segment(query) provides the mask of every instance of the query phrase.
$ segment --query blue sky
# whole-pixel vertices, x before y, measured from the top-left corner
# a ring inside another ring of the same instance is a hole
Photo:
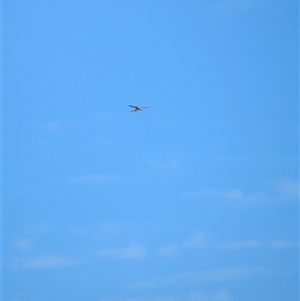
[[[299,297],[299,202],[298,11],[298,1],[293,0],[105,1],[90,0],[86,1],[2,0],[2,7],[2,165],[2,301],[9,301],[253,301],[296,301]],[[128,104],[146,105],[150,107],[142,112],[131,113]]]

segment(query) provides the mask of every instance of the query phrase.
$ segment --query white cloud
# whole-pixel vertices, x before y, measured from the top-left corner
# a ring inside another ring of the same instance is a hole
[[[262,245],[262,243],[260,241],[256,240],[248,240],[244,241],[233,242],[222,244],[218,247],[223,248],[229,250],[236,250],[254,248],[261,247]]]
[[[207,240],[208,235],[206,233],[202,232],[197,232],[190,236],[182,242],[180,243],[172,243],[166,244],[161,246],[157,249],[159,254],[162,255],[169,256],[175,254],[175,253],[184,249],[201,249],[209,247]]]
[[[195,248],[205,248],[207,247],[207,243],[206,238],[207,238],[207,234],[203,232],[198,232],[193,235],[185,240],[182,245],[183,245],[183,247],[188,249]]]
[[[44,129],[50,131],[56,131],[61,129],[62,127],[62,123],[57,121],[53,121],[53,122],[46,123],[44,126]]]
[[[148,163],[151,166],[155,169],[159,171],[166,171],[171,170],[178,169],[180,165],[179,160],[176,158],[169,158],[165,160],[159,160],[161,161],[155,160],[149,160]]]
[[[146,248],[142,245],[133,243],[126,247],[122,248],[112,248],[102,249],[97,252],[98,256],[101,257],[115,257],[129,259],[141,259],[145,257],[146,253]]]
[[[50,223],[46,221],[43,221],[36,223],[27,228],[26,231],[27,232],[31,234],[47,234],[52,232],[54,228],[54,226]]]
[[[299,243],[298,241],[284,240],[272,240],[267,242],[267,246],[271,248],[282,249],[292,249],[299,248]]]
[[[41,255],[43,256],[39,256],[29,259],[27,259],[22,265],[21,263],[21,268],[39,269],[42,268],[56,268],[70,266],[75,265],[80,263],[80,261],[74,259],[69,257],[52,255]]]
[[[31,248],[33,241],[32,239],[23,238],[21,239],[15,239],[13,242],[14,249],[15,248],[23,251],[27,251]]]
[[[101,224],[101,229],[106,235],[111,236],[118,236],[122,234],[123,235],[126,233],[131,233],[134,227],[133,224],[129,223],[115,222],[106,222]]]
[[[212,293],[194,292],[192,292],[189,296],[188,300],[191,301],[231,301],[232,299],[232,297],[227,292],[223,290],[224,291],[219,291]]]
[[[204,190],[202,193],[203,196],[213,197],[217,197],[221,199],[233,202],[239,204],[251,204],[259,202],[264,202],[270,198],[265,194],[260,192],[257,192],[249,194],[244,193],[242,190],[238,189],[233,189],[231,190]]]
[[[241,241],[222,244],[218,247],[223,248],[229,250],[235,250],[260,248],[285,249],[294,249],[299,247],[299,243],[297,241],[285,240],[270,240],[266,241],[254,240],[244,240],[246,241]]]
[[[130,298],[112,299],[101,299],[97,301],[229,301],[233,300],[229,293],[223,290],[218,291],[209,293],[205,293],[198,291],[194,291],[188,294],[182,295],[181,296],[177,295],[159,295],[152,297],[145,297],[147,298],[140,297],[136,298],[134,297]]]
[[[251,162],[249,161],[254,160],[250,157],[244,156],[238,156],[222,155],[216,155],[215,157],[220,160],[230,162]]]
[[[260,267],[250,266],[242,266],[238,267],[228,267],[211,270],[195,272],[191,272],[183,273],[176,275],[175,278],[179,280],[185,280],[193,282],[218,282],[242,278],[255,275],[259,275],[267,272],[268,270],[264,268]]]
[[[179,248],[178,244],[174,243],[169,243],[171,244],[166,244],[162,246],[161,245],[158,249],[158,252],[159,254],[167,256],[172,255],[177,252]]]
[[[119,237],[123,237],[121,238],[128,237],[132,237],[134,233],[135,227],[133,223],[123,222],[105,222],[101,223],[97,223],[92,225],[82,226],[78,226],[72,227],[72,231],[77,235],[82,237],[83,236],[87,236],[95,238],[108,239]]]
[[[139,289],[146,289],[156,287],[156,284],[154,282],[146,281],[139,281],[137,282],[131,283],[125,286],[126,289],[138,290]]]
[[[203,200],[207,200],[209,198],[216,198],[227,203],[240,205],[243,204],[267,204],[280,202],[287,201],[299,200],[299,182],[294,180],[287,180],[270,185],[273,189],[267,192],[263,191],[258,191],[250,193],[246,193],[240,189],[218,190],[209,189],[205,189],[198,191],[191,191],[183,194],[183,198],[198,198]]]
[[[243,202],[245,202],[244,203],[257,200],[259,196],[257,194],[247,195],[241,190],[240,189],[224,190],[214,190],[204,189],[206,190],[198,191],[200,192],[194,191],[188,192],[183,194],[183,197],[188,198],[202,198],[202,199],[210,197],[217,197],[221,199]]]
[[[69,181],[73,183],[86,184],[104,184],[112,182],[114,182],[120,179],[120,177],[111,175],[93,174],[91,175],[85,175],[69,178]]]
[[[264,240],[252,239],[222,243],[214,240],[210,239],[208,234],[204,232],[196,232],[181,243],[171,243],[163,245],[157,249],[160,255],[166,255],[170,256],[176,253],[184,250],[199,249],[222,249],[230,251],[239,251],[247,249],[252,249],[265,248],[281,250],[286,249],[294,249],[299,248],[299,243],[298,241],[278,239]]]
[[[295,199],[299,200],[299,181],[291,180],[286,180],[281,182],[276,185],[276,189],[280,192],[282,198],[291,199]]]
[[[244,193],[240,190],[230,190],[228,191],[220,192],[220,195],[222,195],[227,198],[232,199],[241,200],[245,199],[245,197]]]

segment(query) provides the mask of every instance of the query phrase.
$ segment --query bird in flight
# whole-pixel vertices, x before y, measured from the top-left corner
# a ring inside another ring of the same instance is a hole
[[[133,112],[141,111],[146,108],[149,108],[146,106],[140,106],[134,105],[130,105],[128,106],[134,109],[130,111]]]

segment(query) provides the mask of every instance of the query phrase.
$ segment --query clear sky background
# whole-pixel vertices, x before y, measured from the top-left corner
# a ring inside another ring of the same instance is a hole
[[[298,137],[299,133],[298,102],[298,1],[294,0],[155,0],[151,1],[79,0],[2,0],[3,173],[2,230],[2,301],[297,301],[299,297],[299,203]],[[142,112],[131,113],[128,104],[146,105],[150,107]]]

